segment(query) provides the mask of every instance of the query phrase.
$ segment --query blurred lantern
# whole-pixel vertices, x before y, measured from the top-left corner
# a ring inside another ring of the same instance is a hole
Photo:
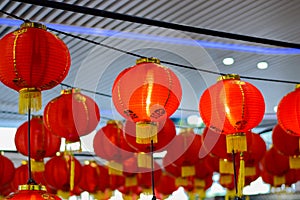
[[[43,159],[46,157],[50,157],[55,156],[60,149],[61,142],[61,138],[51,133],[44,125],[42,116],[33,116],[30,122],[30,142],[31,158],[34,160],[31,160],[32,167],[32,171],[44,171],[44,163]],[[28,121],[19,126],[16,132],[15,139],[16,150],[23,155],[28,156]]]
[[[158,142],[153,144],[154,151],[157,152],[164,151],[169,143],[173,140],[176,135],[176,129],[174,123],[171,119],[167,118],[165,122],[157,122],[158,126],[157,141]],[[136,138],[135,134],[136,132],[136,128],[135,123],[129,120],[127,120],[124,126],[124,132],[126,141],[134,148],[136,152],[145,152],[147,153],[151,151],[151,148],[149,144],[143,144],[136,142]]]
[[[81,94],[79,89],[65,89],[67,90],[62,90],[61,95],[51,100],[46,106],[44,112],[44,118],[45,126],[52,132],[57,135],[66,139],[66,144],[71,143],[80,142],[80,137],[86,135],[94,131],[100,120],[100,112],[98,107],[95,101],[89,97],[83,94]]]
[[[300,84],[297,84],[294,91],[291,92],[284,96],[280,101],[278,105],[277,113],[278,123],[282,128],[282,129],[288,133],[293,135],[300,136],[300,123],[299,125],[300,116],[298,100],[300,97]]]
[[[241,152],[242,151],[246,151],[246,145],[245,132],[257,126],[263,118],[265,110],[265,105],[263,97],[260,91],[253,85],[247,82],[241,81],[239,76],[235,74],[229,74],[219,78],[217,83],[205,90],[200,99],[199,106],[200,114],[206,126],[216,131],[227,135],[227,150],[230,154],[232,150]]]
[[[136,142],[142,144],[158,143],[157,134],[158,131],[157,122],[162,123],[176,111],[181,101],[182,94],[180,82],[175,73],[166,67],[160,65],[159,59],[153,58],[142,58],[137,60],[135,65],[122,71],[117,77],[114,82],[112,90],[112,96],[113,102],[117,110],[123,117],[136,123]]]
[[[104,192],[107,187],[108,189],[109,185],[109,177],[107,169],[99,166],[95,161],[87,161],[83,167],[82,168],[81,178],[80,180],[79,187],[83,190],[88,192],[92,194],[96,194],[99,190],[100,191]]]
[[[33,185],[27,184],[25,185],[20,185],[18,191],[4,198],[4,200],[46,200],[44,199],[53,200],[59,200],[62,199],[54,195],[47,192],[45,187],[41,185]]]
[[[272,132],[272,139],[274,148],[279,152],[289,157],[289,164],[291,169],[299,169],[300,167],[300,134],[299,136],[290,134],[285,131],[278,123],[273,129]]]
[[[5,196],[7,196],[12,193],[16,191],[12,185],[11,183],[7,183],[3,185],[0,185],[0,199],[4,199]]]
[[[15,168],[13,163],[10,159],[5,156],[1,154],[0,155],[0,186],[2,186],[8,183],[12,183],[11,182],[13,179],[15,172]]]
[[[96,155],[108,161],[109,173],[117,175],[122,175],[123,168],[122,163],[127,159],[133,156],[134,148],[130,147],[124,137],[122,127],[122,123],[118,121],[113,120],[109,120],[106,125],[97,131],[94,137],[93,144],[94,150]]]
[[[62,154],[51,158],[51,159],[46,162],[45,167],[44,175],[46,180],[48,184],[57,190],[58,190],[58,194],[66,192],[69,194],[73,194],[73,189],[74,191],[75,186],[78,186],[81,177],[82,167],[80,163],[75,157],[71,155],[66,153],[62,153]]]
[[[156,188],[159,193],[163,195],[164,199],[168,197],[167,196],[171,195],[172,193],[178,189],[178,186],[175,185],[175,180],[174,176],[172,176],[167,173],[163,173],[159,180],[159,182],[157,182]]]
[[[41,91],[50,89],[62,82],[68,73],[70,66],[70,54],[68,49],[64,42],[55,35],[47,31],[45,26],[41,24],[27,21],[21,25],[20,29],[19,29],[4,36],[0,41],[1,52],[0,57],[0,79],[3,84],[19,92],[20,96],[19,103],[19,113],[26,113],[29,108],[35,111],[40,110],[42,105],[41,100]]]
[[[164,158],[168,161],[164,163],[167,165],[170,163],[172,163],[180,167],[181,167],[181,175],[182,177],[191,176],[195,175],[195,170],[194,165],[199,159],[199,151],[201,147],[202,143],[201,135],[195,134],[193,130],[194,129],[183,129],[179,134],[175,136],[174,140],[169,144],[167,149],[167,153]]]
[[[275,146],[273,146],[266,152],[261,162],[263,170],[273,175],[280,176],[282,176],[290,170],[289,164],[289,160],[288,156],[281,154],[273,147]]]

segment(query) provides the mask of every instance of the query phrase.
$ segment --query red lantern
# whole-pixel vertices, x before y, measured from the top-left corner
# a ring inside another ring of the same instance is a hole
[[[106,191],[104,190],[109,187],[109,177],[107,168],[101,167],[94,161],[88,161],[82,168],[81,179],[79,185],[79,186],[81,189],[90,193],[96,193],[96,192],[101,190],[102,192]]]
[[[61,138],[54,135],[44,126],[44,124],[42,116],[33,116],[31,120],[30,121],[30,136],[31,158],[35,160],[36,161],[42,161],[46,157],[51,157],[56,155],[56,154],[60,149],[61,142]],[[28,154],[28,122],[24,122],[20,127],[18,127],[15,137],[15,144],[18,151],[19,152],[23,155],[27,156]]]
[[[262,166],[264,171],[266,171],[272,175],[281,176],[288,172],[290,170],[289,163],[289,157],[281,154],[273,147],[271,147],[265,154],[262,160],[261,159]]]
[[[156,135],[158,131],[156,122],[160,121],[164,121],[176,111],[181,101],[182,94],[180,82],[174,72],[167,68],[161,65],[159,60],[155,58],[144,58],[137,60],[136,65],[126,69],[120,73],[114,82],[112,90],[112,96],[113,102],[118,112],[127,119],[136,122],[137,127],[136,138],[138,143],[143,143],[150,144],[152,139],[155,144],[157,141]]]
[[[285,131],[278,123],[273,129],[272,132],[272,141],[275,149],[283,154],[287,156],[291,156],[300,155],[300,151],[299,147],[300,141],[300,134],[299,136],[290,134]]]
[[[200,99],[199,106],[200,114],[206,126],[218,132],[229,135],[227,137],[227,152],[231,154],[232,150],[236,151],[246,151],[246,141],[244,133],[257,126],[263,118],[265,110],[265,105],[263,97],[260,91],[253,85],[247,82],[241,81],[239,76],[234,74],[219,77],[218,82],[205,90]]]
[[[176,129],[174,124],[172,120],[168,118],[167,118],[165,122],[165,123],[158,122],[158,130],[160,130],[157,134],[157,138],[158,142],[154,144],[153,145],[153,149],[155,152],[164,151],[169,143],[173,140],[176,135]],[[135,134],[136,132],[136,128],[135,123],[129,120],[127,120],[124,127],[124,133],[126,141],[134,148],[136,152],[143,152],[147,153],[151,151],[151,149],[149,144],[141,144],[136,142],[136,138]]]
[[[32,185],[26,184],[28,185],[20,185],[18,191],[4,198],[4,200],[43,200],[47,199],[56,200],[61,200],[61,198],[60,198],[55,195],[48,193],[47,192],[45,187],[41,185]]]
[[[173,141],[168,145],[167,149],[167,153],[165,157],[168,157],[168,161],[174,163],[175,165],[182,166],[191,166],[195,164],[199,159],[199,153],[202,143],[201,135],[195,134],[193,130],[194,129],[185,129],[177,135],[175,137]]]
[[[46,162],[45,167],[44,175],[46,180],[48,184],[58,190],[65,191],[72,191],[79,183],[81,176],[82,167],[79,161],[73,156],[65,153],[58,156],[53,157],[49,160]]]
[[[278,123],[281,127],[282,129],[288,133],[293,135],[300,136],[300,123],[299,125],[300,116],[298,100],[300,97],[300,84],[297,84],[295,90],[289,93],[282,98],[278,105],[277,113]]]
[[[127,141],[125,140],[122,128],[122,124],[120,122],[113,120],[109,120],[106,125],[99,130],[94,137],[93,144],[94,150],[96,155],[100,157],[109,161],[114,161],[119,163],[123,163],[123,161],[133,156],[134,149],[128,145]]]
[[[11,182],[13,179],[15,173],[15,169],[14,165],[12,161],[6,157],[0,154],[0,186],[2,186],[6,184]]]
[[[62,91],[60,96],[56,97],[47,104],[44,111],[44,119],[45,125],[50,131],[59,136],[65,138],[67,143],[70,142],[76,142],[80,141],[79,137],[86,135],[90,133],[95,129],[98,124],[100,120],[100,114],[99,109],[95,101],[89,97],[85,95],[81,94],[79,89],[68,89]]]
[[[165,196],[170,195],[175,191],[179,188],[178,187],[177,185],[176,187],[175,180],[174,176],[172,176],[166,173],[163,173],[159,181],[160,182],[157,182],[156,188],[158,192]]]
[[[20,29],[10,33],[3,37],[0,41],[1,52],[0,57],[0,79],[2,83],[20,93],[20,98],[19,113],[26,113],[29,107],[35,110],[41,109],[41,91],[50,89],[62,82],[67,75],[70,67],[70,54],[68,49],[64,42],[55,35],[46,31],[46,27],[42,24],[30,22],[26,22],[21,25]]]

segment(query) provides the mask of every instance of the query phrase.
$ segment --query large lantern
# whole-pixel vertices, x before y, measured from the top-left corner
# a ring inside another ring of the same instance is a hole
[[[4,36],[0,41],[1,52],[0,55],[0,79],[3,84],[19,92],[20,96],[19,103],[19,113],[26,113],[29,107],[35,111],[41,109],[41,91],[50,89],[62,82],[68,73],[70,66],[70,54],[68,49],[64,42],[55,35],[47,31],[45,26],[38,23],[26,22],[21,25],[20,29],[12,32]]]
[[[182,94],[180,82],[175,73],[166,67],[160,65],[159,59],[153,58],[142,58],[137,60],[135,65],[122,71],[117,77],[114,82],[112,90],[112,96],[113,102],[118,112],[127,119],[135,122],[137,127],[136,132],[136,141],[139,143],[144,143],[148,144],[152,142],[157,143],[157,121],[164,121],[176,111],[181,101]]]
[[[61,138],[51,133],[44,125],[42,116],[33,116],[30,122],[30,142],[31,158],[34,159],[35,163],[41,163],[35,166],[39,166],[43,168],[43,159],[46,157],[50,157],[55,156],[60,149],[61,142]],[[15,137],[15,144],[18,151],[20,153],[23,155],[28,156],[28,122],[25,122],[17,129]],[[33,172],[35,170],[33,165]]]
[[[66,139],[66,143],[80,142],[80,137],[86,135],[90,133],[95,129],[98,124],[100,120],[100,112],[98,107],[95,101],[91,98],[81,93],[79,89],[66,89],[61,92],[61,95],[51,100],[46,106],[44,112],[44,118],[45,126],[52,132],[57,135]]]
[[[300,84],[297,84],[295,90],[289,93],[282,98],[278,105],[277,113],[278,123],[287,133],[292,134],[298,136],[300,136],[300,124],[299,122],[300,118],[300,114],[299,110],[300,108],[298,102],[299,97],[300,99]]]
[[[253,85],[245,81],[241,81],[239,76],[235,74],[231,74],[219,77],[218,82],[205,90],[200,99],[199,106],[200,114],[206,126],[216,131],[227,135],[227,150],[229,154],[233,150],[240,151],[246,151],[246,138],[244,133],[257,126],[263,118],[265,107],[264,99],[260,91]]]

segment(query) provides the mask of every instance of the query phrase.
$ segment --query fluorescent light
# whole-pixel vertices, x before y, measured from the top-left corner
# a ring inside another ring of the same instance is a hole
[[[268,63],[264,61],[260,62],[257,63],[257,68],[260,69],[267,69],[268,67]]]
[[[223,64],[226,65],[232,65],[234,63],[234,59],[230,57],[226,58],[223,59]]]

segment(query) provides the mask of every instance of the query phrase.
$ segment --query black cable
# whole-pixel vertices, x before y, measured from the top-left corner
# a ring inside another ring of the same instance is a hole
[[[154,147],[153,140],[151,140],[151,146],[150,144],[151,148],[151,177],[152,189],[152,193],[153,195],[152,200],[156,200],[155,189],[155,184],[154,169]]]
[[[28,120],[27,125],[28,125],[27,129],[28,128],[27,132],[28,136],[27,140],[28,150],[28,179],[27,184],[35,184],[36,186],[36,183],[32,176],[31,161],[31,122],[30,124],[31,116],[31,109],[29,104],[28,109]],[[29,98],[29,102],[31,101]]]
[[[107,11],[93,8],[64,3],[63,2],[32,0],[12,0],[14,1],[26,3],[63,10],[72,12],[77,13],[87,14],[97,16],[119,20],[124,21],[143,24],[159,27],[176,30],[213,36],[218,37],[231,39],[245,41],[254,43],[258,43],[284,47],[300,49],[300,44],[268,39],[249,36],[219,31],[190,26],[162,21],[155,20],[146,18],[129,15],[112,12]]]

